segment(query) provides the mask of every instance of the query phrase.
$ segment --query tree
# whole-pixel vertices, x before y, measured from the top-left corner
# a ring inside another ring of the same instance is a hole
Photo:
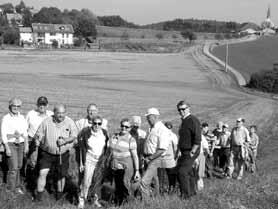
[[[184,30],[186,31],[182,31],[181,34],[184,39],[187,39],[191,42],[197,39],[197,37],[195,33],[193,31],[189,30]]]
[[[30,27],[32,23],[32,14],[29,9],[26,9],[24,10],[22,16],[23,14],[23,25],[26,27]]]
[[[3,37],[5,45],[6,44],[19,44],[19,31],[17,29],[9,27],[7,27],[4,32]]]
[[[4,13],[13,13],[14,11],[14,7],[11,3],[8,3],[0,5],[0,8],[2,8]]]
[[[25,3],[21,0],[19,4],[15,6],[15,8],[16,12],[22,14],[23,12],[26,8],[26,7]]]
[[[82,35],[84,37],[92,36],[95,37],[97,36],[97,31],[94,22],[92,22],[92,20],[87,17],[83,15],[77,19],[77,23],[78,25],[75,32],[76,35]]]
[[[48,7],[43,7],[39,12],[35,14],[33,18],[33,22],[40,23],[45,23],[58,24],[62,24],[63,22],[63,17],[62,13],[59,9],[55,7],[51,7],[47,8]]]
[[[164,37],[162,33],[159,33],[155,35],[157,39],[163,39]]]

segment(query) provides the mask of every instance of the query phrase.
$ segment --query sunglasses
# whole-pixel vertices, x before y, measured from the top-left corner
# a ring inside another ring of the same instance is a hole
[[[178,111],[184,111],[189,108],[187,107],[183,108],[178,108]]]
[[[100,122],[93,122],[93,125],[96,125],[101,126],[103,124]]]
[[[12,105],[12,107],[20,108],[22,106],[18,105]]]
[[[124,128],[129,129],[130,127],[131,126],[123,125],[122,123],[121,128]]]

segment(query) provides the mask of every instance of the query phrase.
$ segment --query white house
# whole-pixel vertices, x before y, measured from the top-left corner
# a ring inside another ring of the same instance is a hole
[[[72,25],[68,24],[49,24],[37,23],[33,23],[32,26],[34,43],[39,45],[42,44],[48,45],[52,45],[53,41],[56,40],[58,44],[58,47],[61,47],[63,45],[73,45],[73,35],[74,31]]]
[[[32,28],[30,27],[19,27],[20,39],[20,43],[25,44],[23,43],[27,43],[29,44],[33,43],[33,37]]]

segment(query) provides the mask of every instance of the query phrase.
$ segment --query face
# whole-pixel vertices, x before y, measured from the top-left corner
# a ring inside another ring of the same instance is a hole
[[[21,105],[11,105],[10,108],[11,113],[16,114],[20,113],[19,112],[20,107],[21,109]]]
[[[224,128],[223,127],[223,123],[222,122],[218,122],[217,124],[217,128],[220,129]]]
[[[128,121],[125,121],[121,123],[121,134],[125,134],[129,133],[131,125]]]
[[[157,118],[155,115],[149,115],[147,116],[146,117],[147,121],[151,127],[155,125]]]
[[[255,133],[256,131],[257,130],[253,127],[251,127],[250,130],[251,133]]]
[[[39,113],[43,114],[46,113],[46,112],[48,105],[37,105],[37,109]]]
[[[243,122],[241,121],[237,121],[236,124],[237,127],[242,127],[243,126]]]
[[[95,133],[96,132],[100,130],[102,125],[102,121],[99,119],[94,119],[96,120],[92,121],[92,129]]]
[[[54,112],[54,116],[57,121],[60,122],[64,121],[66,114],[66,110],[63,106],[59,106],[61,107],[56,108]]]
[[[186,105],[182,105],[177,108],[177,109],[179,113],[182,118],[189,114],[189,107]]]
[[[96,106],[92,105],[88,107],[87,110],[87,115],[89,119],[91,119],[98,114],[98,110]]]
[[[227,132],[228,130],[228,128],[227,127],[223,127],[223,132]]]
[[[208,127],[204,127],[203,126],[202,131],[204,134],[208,132],[209,128]]]

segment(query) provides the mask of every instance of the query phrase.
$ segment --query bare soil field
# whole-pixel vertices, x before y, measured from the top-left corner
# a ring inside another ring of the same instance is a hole
[[[179,54],[145,54],[78,52],[35,52],[23,51],[19,52],[5,51],[0,51],[0,116],[6,112],[9,98],[16,95],[23,99],[23,114],[33,108],[37,97],[43,95],[48,96],[51,109],[54,103],[61,102],[67,104],[69,114],[73,119],[77,119],[85,115],[85,110],[88,103],[93,102],[98,103],[102,115],[109,120],[109,129],[112,133],[118,128],[120,119],[136,114],[143,116],[147,108],[155,106],[160,109],[162,121],[169,120],[173,122],[177,131],[180,120],[176,111],[176,104],[180,99],[185,99],[191,104],[193,113],[198,115],[201,121],[207,121],[213,126],[219,119],[233,126],[236,118],[241,117],[245,118],[248,126],[252,124],[258,125],[261,142],[259,152],[259,172],[254,175],[247,175],[242,181],[214,179],[205,181],[205,190],[190,200],[182,201],[175,196],[159,197],[149,202],[134,202],[123,206],[122,208],[163,208],[167,209],[180,208],[203,208],[212,209],[221,208],[225,209],[248,208],[252,209],[259,208],[265,209],[278,208],[278,176],[278,158],[276,137],[278,132],[277,119],[277,101],[245,93],[229,75],[219,70],[219,66],[202,54],[201,46],[196,45]],[[49,202],[46,206],[35,205],[27,195],[19,200],[7,200],[4,191],[0,192],[0,200],[8,208],[28,209],[32,207],[45,209],[50,208],[59,209],[77,207],[66,203]],[[142,127],[147,128],[146,120]]]
[[[241,71],[241,72],[248,82],[252,73],[259,72],[265,70],[273,70],[273,64],[278,62],[277,52],[278,46],[278,36],[270,36],[268,37],[263,37],[255,41],[242,43],[234,44],[229,45],[229,65]],[[213,49],[213,54],[219,58],[225,61],[226,46],[222,45]]]

